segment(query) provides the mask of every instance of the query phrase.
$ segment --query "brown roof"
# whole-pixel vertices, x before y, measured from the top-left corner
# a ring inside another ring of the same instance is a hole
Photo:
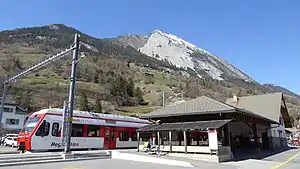
[[[281,107],[282,101],[284,101],[282,93],[269,93],[271,94],[255,95],[242,97],[238,97],[238,101],[237,102],[232,98],[228,98],[226,101],[227,104],[243,109],[254,112],[260,115],[273,120],[274,121],[279,122],[279,117],[281,114]],[[289,118],[285,120],[285,124],[289,123]],[[287,113],[286,111],[287,115],[284,116],[288,116],[288,111]]]
[[[141,114],[141,118],[153,118],[168,117],[173,116],[194,115],[208,114],[227,113],[237,113],[237,112],[250,116],[259,118],[268,121],[272,123],[278,123],[278,122],[260,115],[254,111],[242,109],[243,108],[238,108],[234,106],[224,103],[215,100],[205,96],[201,96],[201,97],[186,101],[186,102],[172,106],[159,109],[149,113],[142,115]]]
[[[191,100],[189,100],[183,103],[168,107],[162,108],[141,116],[146,118],[149,117],[155,117],[170,116],[174,115],[178,116],[182,115],[201,114],[207,114],[212,113],[212,114],[220,112],[226,113],[227,112],[235,112],[235,108],[231,106],[217,101],[205,96],[202,96]]]

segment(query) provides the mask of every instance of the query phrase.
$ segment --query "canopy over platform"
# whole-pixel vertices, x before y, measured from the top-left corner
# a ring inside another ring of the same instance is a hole
[[[193,131],[197,131],[201,130],[202,131],[207,131],[210,129],[217,129],[223,126],[231,121],[231,119],[226,119],[228,120],[220,120],[204,121],[186,122],[172,123],[154,124],[149,125],[142,127],[137,130],[139,132],[158,131],[186,131],[188,130]]]

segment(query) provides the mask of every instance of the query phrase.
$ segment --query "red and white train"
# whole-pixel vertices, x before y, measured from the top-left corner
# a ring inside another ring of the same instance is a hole
[[[151,124],[151,122],[149,121],[133,117],[123,116],[108,114],[102,114],[79,111],[74,110],[73,113],[72,132],[71,141],[71,149],[105,149],[128,148],[132,148],[137,147],[137,136],[136,129],[146,125]],[[23,129],[18,136],[18,142],[19,148],[28,151],[42,151],[63,149],[62,142],[63,137],[61,135],[63,116],[63,109],[53,108],[49,109],[43,109],[30,115],[28,120]]]

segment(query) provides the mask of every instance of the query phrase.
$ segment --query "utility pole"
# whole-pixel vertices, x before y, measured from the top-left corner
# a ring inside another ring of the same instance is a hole
[[[64,109],[63,115],[62,130],[62,139],[63,137],[62,141],[62,145],[65,146],[66,146],[66,140],[68,135],[67,130],[68,126],[67,125],[67,105],[66,101],[64,101],[63,106],[63,111]]]
[[[6,98],[7,88],[8,87],[7,83],[4,82],[3,85],[4,85],[1,101],[0,116],[0,129],[2,126],[2,121],[4,109],[5,102]]]
[[[78,59],[79,49],[79,34],[75,34],[74,41],[75,45],[75,49],[73,51],[72,67],[70,80],[69,95],[68,102],[67,117],[68,123],[67,127],[67,131],[66,131],[68,135],[66,139],[65,154],[70,153],[70,148],[72,129],[73,110],[74,104],[75,85],[76,79],[76,71]]]
[[[34,71],[38,70],[50,64],[50,63],[55,61],[67,55],[68,55],[71,50],[75,49],[75,47],[73,45],[68,48],[65,49],[65,50],[58,53],[50,57],[45,59],[25,70],[18,74],[11,77],[10,77],[3,82],[4,87],[2,95],[0,111],[0,124],[1,124],[3,117],[4,107],[7,91],[8,86],[9,84],[14,82],[18,79],[29,74]],[[3,127],[1,126],[0,126],[1,129]]]

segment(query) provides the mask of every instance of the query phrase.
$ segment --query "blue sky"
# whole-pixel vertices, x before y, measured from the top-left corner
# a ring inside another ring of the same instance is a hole
[[[149,34],[155,29],[174,34],[196,45],[209,51],[226,60],[261,83],[271,83],[285,87],[295,92],[300,94],[299,62],[300,50],[300,24],[299,20],[300,14],[300,1],[294,0],[285,1],[279,0],[229,0],[225,1],[219,0],[103,0],[87,0],[83,1],[75,0],[2,0],[0,14],[0,30],[25,27],[45,25],[55,23],[62,23],[76,28],[86,33],[99,38],[110,37],[127,34]]]

